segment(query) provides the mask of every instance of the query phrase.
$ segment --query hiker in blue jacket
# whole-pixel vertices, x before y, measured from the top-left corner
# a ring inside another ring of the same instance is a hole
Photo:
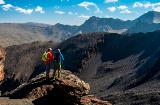
[[[60,78],[61,66],[62,61],[64,61],[64,58],[60,50],[61,49],[57,49],[57,51],[54,56],[54,68],[53,77],[55,80],[56,74],[57,69],[58,71],[58,78]]]

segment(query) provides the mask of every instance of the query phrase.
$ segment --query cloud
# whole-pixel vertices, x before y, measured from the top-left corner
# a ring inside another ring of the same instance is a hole
[[[109,3],[113,2],[114,3],[119,1],[117,0],[105,0],[105,3]]]
[[[104,17],[108,18],[112,18],[112,16],[105,15],[107,16]]]
[[[15,10],[21,13],[27,14],[31,14],[33,11],[33,9],[27,9],[27,10],[19,7],[15,7]]]
[[[5,4],[4,0],[0,0],[0,4]]]
[[[139,2],[135,2],[133,5],[133,8],[139,7],[143,7],[145,5]]]
[[[116,9],[116,7],[109,7],[107,8],[110,12],[114,12]]]
[[[73,15],[73,13],[72,12],[68,12],[69,15]]]
[[[124,5],[122,5],[117,8],[121,10],[126,10],[128,7]]]
[[[38,6],[35,8],[35,12],[45,13],[44,12],[43,10],[42,7]]]
[[[79,16],[77,17],[81,18],[88,19],[91,17],[89,16],[87,16],[82,14]]]
[[[92,2],[87,2],[85,1],[77,5],[85,8],[88,10],[90,10],[89,6],[93,6],[97,9],[93,12],[98,13],[104,13],[101,11],[100,10],[96,4]]]
[[[66,1],[65,0],[61,0],[61,2],[64,1]],[[69,1],[70,0],[66,0],[68,3]]]
[[[127,6],[123,5],[119,6],[118,9],[121,10],[120,13],[131,13],[131,11],[129,11]]]
[[[139,2],[135,2],[133,5],[133,8],[142,7],[147,8],[152,7],[153,10],[156,6],[160,6],[160,2],[156,3],[152,3],[148,2],[144,3]]]
[[[160,6],[159,6],[155,8],[154,7],[154,11],[160,12]]]
[[[1,6],[4,11],[6,11],[11,10],[9,9],[14,7],[10,4],[7,4],[2,6]]]
[[[78,15],[77,11],[75,14],[76,15]]]
[[[119,13],[130,13],[132,12],[127,9],[124,10]]]
[[[55,11],[56,14],[64,14],[66,12],[60,11]]]

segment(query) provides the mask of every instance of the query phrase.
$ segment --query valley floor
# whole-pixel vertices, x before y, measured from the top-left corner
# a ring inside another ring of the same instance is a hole
[[[33,99],[11,99],[8,97],[0,97],[0,105],[35,105],[32,103]]]

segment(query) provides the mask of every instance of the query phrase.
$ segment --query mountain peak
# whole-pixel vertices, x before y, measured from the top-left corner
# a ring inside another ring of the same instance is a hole
[[[154,11],[148,11],[148,12],[139,17],[140,18],[135,19],[135,21],[141,20],[142,22],[146,22],[150,24],[153,23],[160,23],[160,17],[159,19],[160,15],[160,12]]]

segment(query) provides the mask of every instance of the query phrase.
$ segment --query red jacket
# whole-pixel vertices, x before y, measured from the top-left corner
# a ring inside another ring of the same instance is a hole
[[[48,58],[50,59],[44,62],[47,64],[51,64],[51,63],[54,58],[54,57],[50,51],[49,51],[47,55],[47,59]]]

